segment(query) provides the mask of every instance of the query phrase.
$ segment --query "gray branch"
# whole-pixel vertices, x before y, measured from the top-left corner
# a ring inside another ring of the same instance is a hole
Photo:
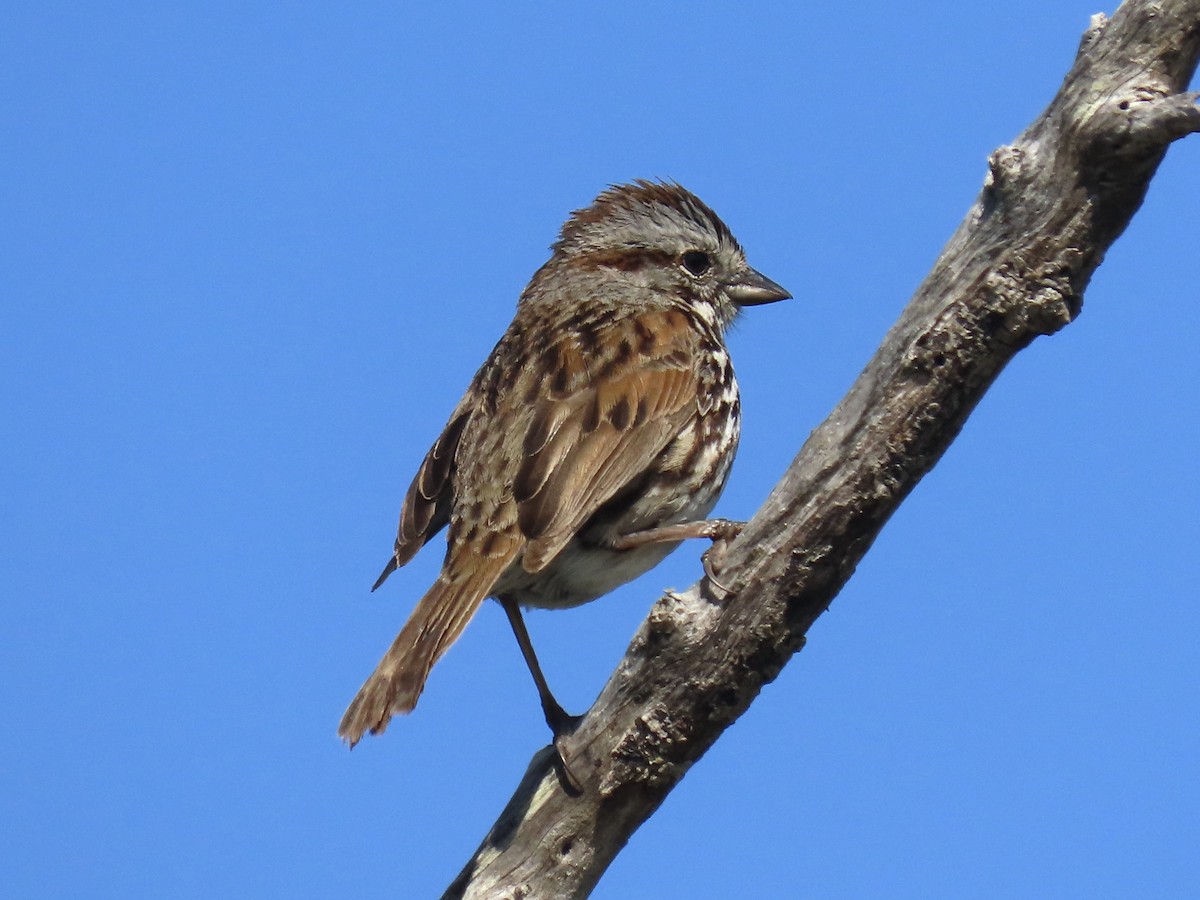
[[[508,806],[445,896],[458,898],[572,898],[587,896],[614,857],[687,771],[804,644],[806,632],[841,589],[891,514],[946,450],[975,406],[1009,360],[1038,336],[1056,332],[1077,317],[1091,276],[1140,205],[1170,142],[1200,129],[1196,94],[1184,94],[1200,56],[1200,0],[1127,0],[1110,20],[1094,16],[1071,69],[1049,106],[1016,141],[992,153],[983,189],[932,270],[850,391],[805,444],[780,483],[721,560],[721,588],[709,583],[658,599],[602,693],[564,748],[582,790],[576,794],[560,781],[550,747],[536,754]]]

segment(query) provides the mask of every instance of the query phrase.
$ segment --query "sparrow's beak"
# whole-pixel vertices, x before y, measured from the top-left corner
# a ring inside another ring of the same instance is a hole
[[[781,286],[752,268],[746,268],[729,279],[726,284],[729,297],[740,306],[752,306],[766,304],[792,298],[791,294]]]

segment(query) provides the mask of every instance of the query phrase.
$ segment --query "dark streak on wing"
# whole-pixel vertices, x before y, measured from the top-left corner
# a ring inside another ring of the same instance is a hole
[[[470,412],[459,409],[450,421],[425,457],[409,488],[402,508],[394,552],[372,589],[377,589],[391,573],[411,560],[418,550],[443,528],[449,520],[453,491],[451,478],[455,453],[463,430],[470,417]]]
[[[601,373],[594,383],[573,378],[552,379],[552,388],[561,380],[572,382],[575,390],[565,395],[555,391],[539,400],[525,435],[523,456],[514,478],[513,489],[521,531],[530,542],[522,562],[528,572],[539,571],[562,549],[580,527],[608,501],[644,475],[645,470],[696,414],[697,379],[690,363],[696,334],[684,318],[673,311],[652,311],[639,317],[635,325],[639,338],[636,354],[616,340],[600,341],[610,355],[585,360]],[[585,364],[583,359],[571,359],[571,352],[558,347],[554,357],[565,369]]]

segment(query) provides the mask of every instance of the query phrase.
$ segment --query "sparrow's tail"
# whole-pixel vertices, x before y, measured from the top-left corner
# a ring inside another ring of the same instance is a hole
[[[394,714],[410,712],[415,706],[432,667],[462,632],[500,576],[516,556],[524,542],[516,536],[492,533],[486,556],[464,548],[447,562],[441,575],[420,601],[409,619],[373,673],[364,684],[344,714],[337,733],[353,747],[368,732],[375,734],[383,732]]]

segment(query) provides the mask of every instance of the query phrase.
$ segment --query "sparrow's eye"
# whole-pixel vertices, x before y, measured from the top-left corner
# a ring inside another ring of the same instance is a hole
[[[694,276],[701,276],[711,268],[712,262],[709,255],[702,251],[689,251],[684,253],[681,259],[682,265]]]

